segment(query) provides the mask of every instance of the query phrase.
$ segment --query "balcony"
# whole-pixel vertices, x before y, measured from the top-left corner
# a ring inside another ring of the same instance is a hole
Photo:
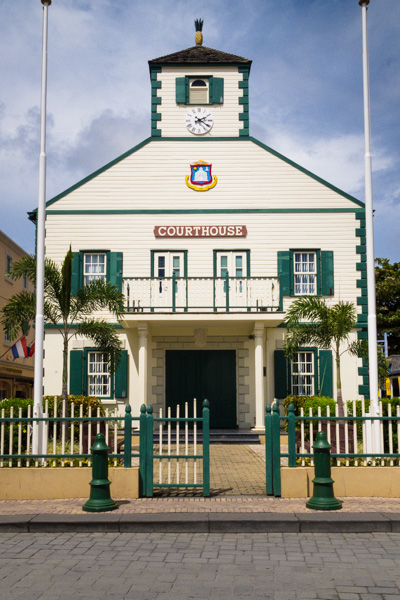
[[[154,278],[149,277],[135,278],[124,278],[124,290],[127,313],[172,313],[183,312],[187,313],[268,312],[274,312],[279,310],[279,277],[259,277],[239,278],[227,277],[176,277]]]

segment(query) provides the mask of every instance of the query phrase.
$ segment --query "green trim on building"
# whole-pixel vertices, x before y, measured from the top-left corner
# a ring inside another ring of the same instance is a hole
[[[356,247],[356,253],[360,256],[356,265],[356,269],[359,273],[359,279],[356,280],[356,285],[360,292],[357,298],[357,305],[361,307],[361,312],[357,316],[358,321],[356,326],[360,329],[357,332],[357,337],[359,340],[368,339],[368,329],[367,325],[368,317],[368,308],[366,262],[366,248],[365,215],[365,211],[360,211],[355,214],[355,218],[358,222],[355,231],[355,236],[359,238],[359,243]],[[369,397],[369,389],[368,362],[363,359],[363,367],[359,368],[358,372],[359,376],[363,376],[363,384],[358,386],[359,394],[367,398]]]
[[[290,208],[286,209],[142,209],[112,209],[100,210],[96,209],[80,210],[66,210],[68,209],[58,210],[54,209],[46,210],[46,215],[79,214],[170,214],[283,214],[308,214],[349,213],[354,213],[358,209],[350,208],[325,208],[318,209],[308,208]]]
[[[242,81],[238,81],[238,87],[243,90],[243,96],[239,98],[239,105],[243,105],[243,112],[239,114],[239,121],[243,121],[243,128],[239,132],[239,136],[242,138],[249,136],[249,72],[250,70],[248,66],[238,67],[238,72],[242,74]]]
[[[150,67],[151,91],[152,102],[151,105],[151,133],[152,137],[161,137],[161,130],[158,129],[158,121],[161,121],[161,113],[158,113],[157,108],[161,103],[161,99],[158,95],[158,89],[161,89],[162,85],[162,82],[157,80],[157,75],[162,71],[161,67]]]

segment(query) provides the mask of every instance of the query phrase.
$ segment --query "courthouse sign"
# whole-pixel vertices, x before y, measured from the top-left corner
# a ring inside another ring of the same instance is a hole
[[[247,227],[244,225],[219,225],[203,226],[199,225],[193,226],[154,226],[154,234],[156,238],[172,237],[175,238],[198,237],[202,238],[211,237],[246,237],[247,233]]]

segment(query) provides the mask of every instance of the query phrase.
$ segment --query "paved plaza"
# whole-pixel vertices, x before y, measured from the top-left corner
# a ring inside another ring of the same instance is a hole
[[[61,600],[71,598],[113,600],[204,600],[208,599],[341,600],[400,600],[400,533],[350,534],[168,534],[68,533],[56,534],[0,533],[0,600]]]

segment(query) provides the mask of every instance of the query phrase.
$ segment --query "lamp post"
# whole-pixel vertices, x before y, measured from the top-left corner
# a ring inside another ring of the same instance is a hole
[[[370,0],[358,0],[362,10],[363,63],[363,84],[364,118],[365,152],[364,158],[365,176],[365,204],[366,226],[366,249],[367,271],[368,315],[368,351],[369,373],[370,407],[370,412],[372,416],[378,415],[379,409],[378,393],[377,328],[376,306],[374,241],[373,218],[372,175],[371,140],[370,99],[369,68],[367,19],[367,10]],[[375,444],[375,451],[379,452],[380,448],[379,421],[373,421]]]
[[[46,115],[47,93],[47,54],[48,20],[48,8],[53,0],[41,0],[43,7],[42,59],[41,101],[40,112],[40,145],[39,168],[39,179],[36,248],[36,302],[35,325],[35,349],[34,372],[34,395],[33,416],[37,418],[42,417],[43,411],[42,399],[43,395],[43,349],[44,327],[44,270],[45,236],[46,185]],[[33,421],[32,440],[32,453],[37,454],[43,451],[39,433],[42,428],[37,421]]]

